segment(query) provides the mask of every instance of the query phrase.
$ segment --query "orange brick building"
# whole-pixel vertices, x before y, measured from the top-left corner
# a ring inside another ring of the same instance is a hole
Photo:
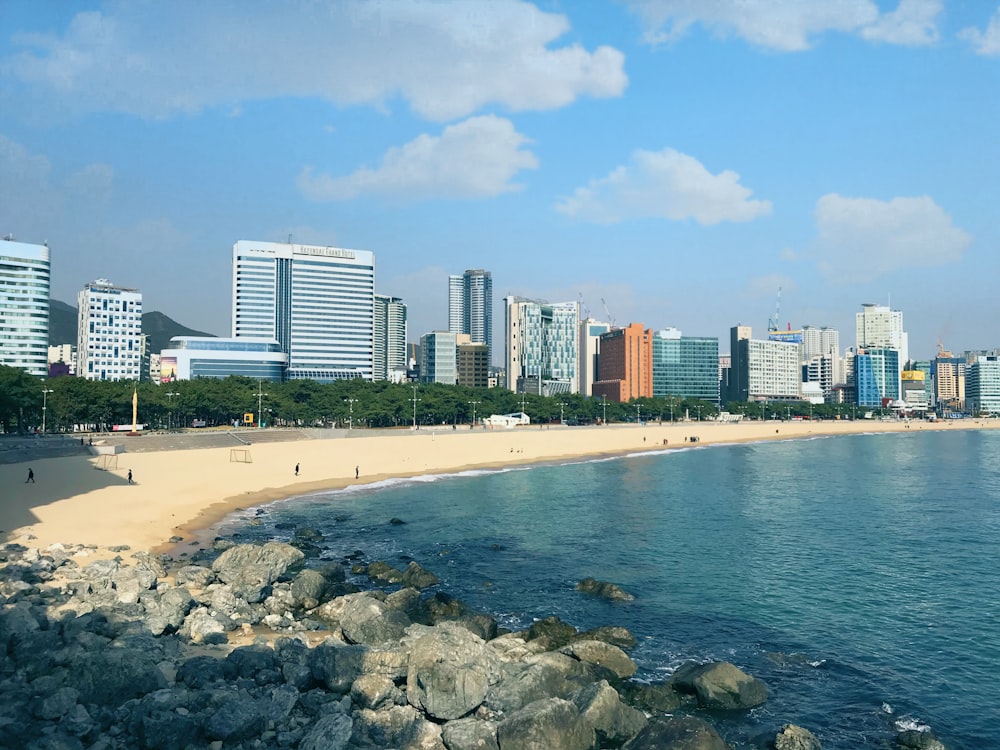
[[[598,359],[598,379],[593,386],[592,395],[616,402],[625,402],[638,397],[653,398],[653,329],[644,329],[641,323],[633,323],[626,327],[615,329],[601,335]]]

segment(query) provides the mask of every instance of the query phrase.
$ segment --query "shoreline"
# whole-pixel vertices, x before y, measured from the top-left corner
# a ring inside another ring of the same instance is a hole
[[[262,442],[246,446],[253,463],[231,462],[230,447],[171,449],[119,453],[117,469],[98,470],[96,457],[57,457],[0,466],[0,485],[11,490],[0,506],[0,533],[5,543],[20,542],[43,548],[54,543],[91,545],[104,548],[121,545],[158,554],[193,548],[192,541],[211,544],[206,535],[233,513],[279,500],[392,480],[476,470],[488,470],[664,452],[675,449],[841,435],[1000,428],[1000,420],[969,420],[959,422],[887,421],[756,421],[736,423],[692,422],[589,426],[535,425],[505,430],[434,429],[367,431],[352,436]],[[31,485],[24,479],[31,467],[37,480]],[[128,485],[127,473],[133,470],[136,485]]]

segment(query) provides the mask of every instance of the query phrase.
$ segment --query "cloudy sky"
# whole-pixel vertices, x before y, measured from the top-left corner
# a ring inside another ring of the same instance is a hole
[[[232,243],[240,239],[304,242],[375,251],[377,292],[402,296],[409,304],[411,338],[447,324],[447,274],[480,267],[493,271],[495,298],[510,294],[560,301],[580,300],[594,317],[722,338],[725,353],[729,327],[743,322],[763,334],[780,298],[780,325],[837,326],[844,346],[853,345],[854,313],[867,301],[903,310],[912,356],[932,356],[939,340],[952,350],[1000,347],[1000,3],[995,0],[756,0],[483,1],[256,2],[0,0],[0,232],[26,242],[49,242],[53,261],[53,297],[73,304],[82,284],[99,277],[143,290],[145,310],[161,310],[185,325],[223,336],[230,332]]]

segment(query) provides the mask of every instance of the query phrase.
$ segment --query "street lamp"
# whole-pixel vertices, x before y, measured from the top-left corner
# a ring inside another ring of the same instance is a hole
[[[471,399],[468,403],[473,406],[473,414],[471,428],[474,428],[476,423],[476,406],[482,402]]]
[[[561,401],[560,404],[560,422],[561,424],[565,424],[564,413],[564,408],[566,405],[566,403]]]
[[[359,399],[352,398],[348,398],[344,400],[349,403],[349,430],[353,430],[353,404]]]
[[[165,395],[168,397],[170,406],[168,416],[168,429],[172,428],[172,411],[173,413],[172,401],[173,397],[180,395],[178,392],[167,392]]]
[[[602,403],[602,425],[606,426],[607,422],[606,415],[606,395],[602,393],[601,397]]]
[[[42,434],[44,435],[46,431],[46,421],[47,399],[47,394],[55,391],[51,389],[44,389],[44,387],[42,391],[43,395],[43,405],[42,409],[43,413],[42,417]]]
[[[701,419],[701,412],[702,408],[701,404],[698,404],[697,406],[698,420],[700,423]]]
[[[640,418],[641,420],[640,413],[641,405],[637,403],[636,405],[637,413],[637,421],[636,419],[637,426],[640,422]]]
[[[262,414],[262,398],[269,394],[262,392],[262,380],[257,381],[259,385],[258,394],[258,413],[257,417],[258,421],[258,428],[262,428],[261,427],[263,423]]]
[[[412,386],[413,392],[413,398],[411,399],[413,406],[413,427],[414,431],[417,427],[416,416],[416,408],[417,402],[421,400],[416,397],[417,387],[416,385]]]

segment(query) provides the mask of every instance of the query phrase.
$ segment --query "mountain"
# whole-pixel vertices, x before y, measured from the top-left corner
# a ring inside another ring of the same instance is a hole
[[[150,352],[157,353],[169,346],[170,339],[175,336],[213,336],[211,334],[188,328],[180,324],[161,312],[154,311],[142,314],[142,332],[150,336]],[[77,342],[78,309],[63,302],[52,299],[50,305],[49,344],[54,345]]]

